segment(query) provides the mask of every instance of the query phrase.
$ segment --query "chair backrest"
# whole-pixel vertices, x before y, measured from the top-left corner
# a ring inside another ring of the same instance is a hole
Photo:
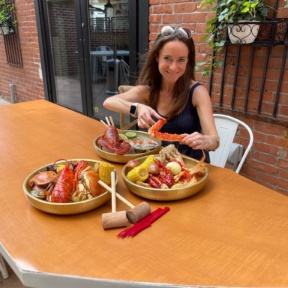
[[[128,64],[122,59],[121,58],[120,67],[120,81],[121,85],[127,85],[129,83],[130,75],[130,68]]]
[[[120,129],[124,130],[128,130],[129,129],[133,126],[137,124],[138,120],[139,119],[136,119],[126,125],[125,124],[125,120],[124,118],[125,114],[121,113],[120,114]],[[120,85],[118,88],[119,93],[123,93],[128,91],[135,86],[127,85]]]
[[[99,51],[113,51],[113,50],[112,48],[108,46],[103,45],[101,46],[96,47],[96,50]],[[101,56],[101,60],[104,62],[108,61],[106,60],[111,58],[114,56]]]
[[[211,164],[221,167],[225,167],[229,154],[231,148],[239,125],[243,127],[248,131],[249,137],[249,142],[241,159],[235,171],[237,174],[242,167],[245,160],[252,146],[254,139],[253,133],[250,127],[245,123],[231,116],[220,114],[214,114],[214,116],[216,127],[220,140],[220,147],[215,151],[210,151],[209,153]]]

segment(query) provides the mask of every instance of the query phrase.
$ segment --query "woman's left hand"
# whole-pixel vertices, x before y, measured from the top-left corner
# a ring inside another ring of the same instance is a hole
[[[180,143],[183,144],[190,146],[192,149],[197,150],[203,149],[208,150],[212,149],[209,146],[211,145],[209,140],[210,136],[207,136],[197,132],[195,132],[191,134],[187,134]]]

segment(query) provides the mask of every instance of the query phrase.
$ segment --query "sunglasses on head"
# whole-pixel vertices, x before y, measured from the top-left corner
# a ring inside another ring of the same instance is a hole
[[[171,26],[164,26],[161,30],[161,35],[165,37],[174,35],[175,33],[178,37],[182,38],[189,39],[193,36],[191,36],[191,31],[189,29],[180,27],[176,28],[175,28]]]

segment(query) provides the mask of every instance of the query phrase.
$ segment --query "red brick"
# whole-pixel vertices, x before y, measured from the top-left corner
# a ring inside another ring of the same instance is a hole
[[[272,175],[268,173],[266,173],[259,171],[258,176],[259,180],[263,182],[261,183],[266,183],[261,185],[267,186],[265,185],[271,185],[274,187],[288,187],[288,180],[286,179],[279,178],[277,175]]]
[[[253,168],[258,171],[262,171],[271,174],[277,174],[278,172],[278,167],[274,165],[270,165],[264,162],[260,162],[253,159],[253,160],[250,161],[250,167]]]
[[[277,157],[279,153],[280,150],[279,147],[273,146],[270,144],[258,142],[254,141],[253,145],[253,149],[262,152],[270,154]]]
[[[193,2],[191,2],[187,3],[175,4],[174,9],[174,13],[191,13],[195,11],[197,7],[197,3]],[[181,2],[183,2],[182,0]]]
[[[288,143],[288,139],[283,137],[285,136],[283,135],[278,136],[272,135],[267,135],[267,142],[270,143],[274,143],[272,144],[280,147],[284,147],[286,146],[287,148]]]
[[[269,154],[261,152],[256,151],[256,152],[253,153],[253,158],[258,161],[261,162],[271,165],[276,165],[277,159],[273,156]],[[279,166],[278,164],[277,166]]]
[[[162,15],[156,15],[154,14],[149,16],[150,27],[151,27],[151,23],[157,23],[157,24],[161,23]]]
[[[279,177],[284,179],[288,179],[288,169],[280,168],[279,169]],[[288,191],[288,187],[287,185],[287,189]]]
[[[274,190],[286,196],[288,196],[288,190],[284,188],[278,187],[277,186]]]
[[[162,6],[155,6],[153,10],[153,13],[158,14],[163,14],[167,13],[171,14],[173,12],[172,5],[166,5]]]
[[[257,170],[256,170],[252,167],[246,163],[246,160],[240,171],[240,174],[256,182],[257,176]]]
[[[178,23],[182,23],[182,19],[183,15],[179,14],[175,15],[177,14],[173,14],[171,15],[163,15],[163,23],[166,24]]]
[[[285,133],[285,128],[281,126],[279,126],[265,122],[257,122],[257,127],[255,127],[258,131],[269,134],[275,135],[277,136],[286,134]]]

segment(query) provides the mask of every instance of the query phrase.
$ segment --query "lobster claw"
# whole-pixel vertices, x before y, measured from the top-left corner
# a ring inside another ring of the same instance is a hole
[[[97,144],[103,149],[103,148],[108,151],[111,152],[113,152],[115,148],[113,146],[110,142],[106,140],[102,137],[101,136],[98,140]]]
[[[82,183],[86,190],[87,189],[91,193],[93,197],[99,196],[99,195],[103,193],[105,189],[103,189],[101,185],[98,183],[100,179],[100,178],[97,172],[93,169],[90,168],[92,167],[88,167],[84,170],[83,170],[80,176],[81,183]]]
[[[129,153],[131,151],[131,147],[130,143],[119,139],[119,134],[117,128],[113,126],[108,126],[103,136],[102,136],[98,139],[97,144],[103,149],[113,153],[121,155]]]

